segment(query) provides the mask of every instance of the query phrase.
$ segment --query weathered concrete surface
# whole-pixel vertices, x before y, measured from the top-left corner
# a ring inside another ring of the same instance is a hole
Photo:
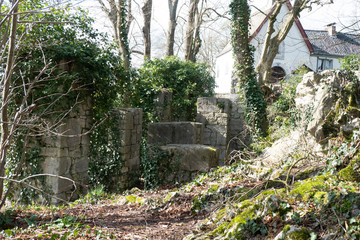
[[[202,145],[198,144],[168,144],[170,145],[161,146],[162,150],[170,152],[173,158],[171,161],[179,163],[179,170],[182,170],[190,172],[207,172],[212,168],[217,166],[218,160],[218,150],[209,146]]]
[[[202,123],[190,122],[162,122],[158,123],[153,123],[149,125],[148,130],[148,143],[151,144],[199,144],[203,144],[203,133],[204,129]]]

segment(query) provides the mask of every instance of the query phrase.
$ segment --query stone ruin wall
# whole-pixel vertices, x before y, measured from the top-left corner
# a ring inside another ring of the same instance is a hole
[[[219,156],[219,166],[223,165],[228,161],[227,156],[234,151],[242,149],[250,144],[250,136],[247,131],[244,116],[243,104],[237,94],[220,94],[212,97],[199,98],[197,104],[197,122],[204,123],[204,144],[215,147],[220,151]]]
[[[50,188],[56,197],[67,200],[74,199],[80,195],[86,193],[88,181],[88,167],[89,161],[90,139],[89,132],[93,124],[92,117],[92,105],[89,98],[88,101],[78,105],[76,111],[72,111],[69,116],[59,128],[57,132],[58,136],[43,136],[42,139],[45,145],[41,149],[40,156],[44,158],[44,161],[42,165],[43,173],[61,176],[71,179],[77,183],[76,190],[72,181],[52,176],[46,176],[46,183]],[[53,199],[52,202],[57,204],[57,200]]]
[[[124,165],[122,169],[122,174],[118,180],[119,184],[118,188],[123,189],[128,188],[133,186],[136,180],[134,176],[138,171],[140,167],[140,152],[142,133],[142,122],[143,114],[142,109],[138,108],[121,108],[116,111],[118,115],[119,119],[119,123],[121,140],[121,144],[122,160],[124,161]]]
[[[204,145],[214,146],[213,147],[219,150],[219,165],[224,165],[224,162],[226,154],[226,149],[229,138],[230,128],[229,124],[230,122],[231,104],[229,99],[221,98],[207,97],[199,98],[197,102],[197,117],[196,121],[204,124]]]
[[[42,165],[43,173],[66,177],[76,182],[76,190],[72,181],[52,176],[46,176],[46,184],[55,195],[57,197],[66,200],[72,200],[77,198],[81,195],[86,194],[88,185],[88,170],[90,150],[90,131],[93,126],[92,115],[92,105],[90,101],[79,105],[77,111],[73,111],[57,132],[62,134],[58,136],[43,136],[42,139],[45,144],[41,149],[41,156],[45,158]],[[116,188],[124,189],[133,185],[135,179],[131,177],[140,168],[140,148],[142,132],[142,109],[123,109],[115,109],[115,117],[117,117],[120,130],[122,159],[124,163],[121,176],[117,176],[119,184]],[[52,203],[60,203],[57,199],[53,198]]]
[[[197,155],[194,149],[204,149],[211,158],[210,162],[201,162],[200,168],[207,169],[214,164],[213,160],[219,156],[218,165],[223,165],[226,161],[226,155],[233,150],[239,150],[243,148],[243,143],[249,144],[248,135],[244,134],[245,126],[243,111],[243,107],[237,95],[220,95],[210,98],[198,98],[198,111],[197,122],[165,122],[156,124],[155,132],[149,125],[149,133],[154,132],[158,135],[149,136],[150,143],[178,144],[179,149],[187,149],[185,152],[190,154],[189,159]],[[76,192],[71,181],[50,176],[45,180],[57,197],[68,200],[76,198],[87,191],[90,138],[89,132],[93,124],[91,111],[92,105],[89,101],[78,106],[78,110],[73,112],[58,131],[66,136],[51,137],[53,136],[43,137],[45,145],[42,149],[41,154],[45,159],[43,166],[44,173],[62,176],[72,179],[78,183]],[[121,108],[114,111],[118,121],[121,138],[121,150],[124,163],[121,176],[117,176],[119,184],[116,188],[124,189],[132,186],[136,180],[135,175],[138,171],[140,166],[140,149],[142,133],[142,109],[131,109]],[[166,110],[162,120],[168,120],[169,114],[166,107],[167,99],[172,99],[168,92],[164,92],[163,100],[161,108]],[[193,168],[186,163],[185,169],[192,172]],[[194,144],[190,152],[188,144]],[[235,141],[233,137],[239,137],[240,141]],[[187,146],[179,146],[183,144]],[[203,148],[207,146],[211,148]]]

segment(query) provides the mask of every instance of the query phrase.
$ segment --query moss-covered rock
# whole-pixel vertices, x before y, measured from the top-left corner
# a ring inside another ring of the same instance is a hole
[[[276,236],[274,240],[310,240],[311,238],[311,233],[308,229],[301,227],[296,226],[286,225],[280,233]]]
[[[310,200],[319,190],[324,190],[328,188],[328,187],[324,181],[325,181],[325,179],[317,177],[318,178],[313,178],[306,180],[306,181],[295,184],[295,188],[289,194],[300,198],[306,201]]]
[[[349,181],[360,182],[360,165],[358,160],[360,159],[356,158],[355,160],[351,161],[351,163],[345,168],[339,171],[338,174],[339,178],[343,180],[344,181]]]
[[[119,202],[122,204],[135,204],[133,203],[140,204],[144,204],[146,201],[146,199],[139,197],[135,195],[128,195],[126,196],[121,198]]]

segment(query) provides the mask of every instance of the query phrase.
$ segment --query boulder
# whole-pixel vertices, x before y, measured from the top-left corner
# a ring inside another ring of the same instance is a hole
[[[296,91],[296,100],[295,98],[296,107],[302,112],[308,116],[308,120],[306,128],[308,132],[315,138],[318,143],[327,143],[328,138],[337,134],[341,130],[346,134],[351,134],[352,131],[357,128],[359,124],[358,121],[353,122],[355,118],[359,117],[358,111],[354,111],[353,109],[358,109],[358,103],[354,98],[354,94],[357,95],[358,90],[353,90],[359,86],[352,80],[351,74],[345,73],[341,71],[327,70],[319,74],[311,72],[304,75],[302,82],[298,84]],[[359,75],[359,73],[355,73],[355,75]]]
[[[286,225],[282,231],[273,239],[276,240],[308,240],[312,239],[311,236],[311,232],[307,229],[303,227],[300,227],[292,225]]]

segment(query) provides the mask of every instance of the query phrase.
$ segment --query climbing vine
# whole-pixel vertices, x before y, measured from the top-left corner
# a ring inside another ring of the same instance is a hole
[[[85,100],[91,99],[89,102],[85,101],[94,116],[94,123],[100,123],[106,118],[107,114],[114,105],[120,86],[119,82],[125,82],[124,78],[128,76],[113,45],[108,42],[106,36],[99,33],[91,27],[93,21],[83,10],[71,11],[67,9],[51,9],[51,14],[37,14],[31,15],[30,20],[35,21],[58,22],[65,22],[61,24],[23,24],[18,27],[19,34],[23,34],[23,39],[19,49],[17,62],[13,76],[13,96],[10,101],[10,116],[14,117],[19,106],[25,101],[27,106],[31,107],[31,114],[26,114],[21,125],[17,128],[10,154],[6,172],[9,178],[15,178],[20,180],[28,176],[37,174],[42,172],[42,163],[44,159],[41,155],[41,148],[44,143],[37,136],[51,135],[51,132],[57,132],[61,124],[61,119],[65,119],[71,113],[77,113],[77,105]],[[109,134],[117,123],[109,121],[103,126],[95,129],[91,137],[99,143],[91,146],[91,152],[102,153],[100,150],[109,145],[107,139],[113,135]],[[102,166],[113,169],[122,165],[119,148],[120,143],[113,138],[114,144],[119,144],[113,150],[112,155],[104,155],[101,162]],[[24,189],[19,192],[15,192],[17,198],[22,196],[25,201],[33,200],[34,190]],[[46,6],[46,1],[36,0],[36,7],[40,9]],[[91,176],[98,176],[103,170],[96,168],[90,168],[91,171],[99,171],[90,173]],[[39,178],[33,183],[37,186],[44,186],[44,179]],[[30,134],[29,144],[25,145],[26,131]],[[97,161],[100,159],[93,156],[92,161]],[[20,5],[29,8],[34,6]],[[110,175],[104,175],[105,179]],[[92,166],[97,163],[91,162]],[[28,9],[20,9],[24,11]]]
[[[254,60],[253,56],[254,48],[249,45],[249,27],[250,9],[247,0],[233,0],[230,5],[230,12],[232,16],[232,30],[231,32],[233,49],[236,61],[236,76],[239,80],[240,88],[244,93],[246,104],[246,114],[245,116],[248,123],[254,130],[254,134],[262,136],[266,135],[268,126],[266,112],[266,104],[263,93],[257,81],[254,66]]]

